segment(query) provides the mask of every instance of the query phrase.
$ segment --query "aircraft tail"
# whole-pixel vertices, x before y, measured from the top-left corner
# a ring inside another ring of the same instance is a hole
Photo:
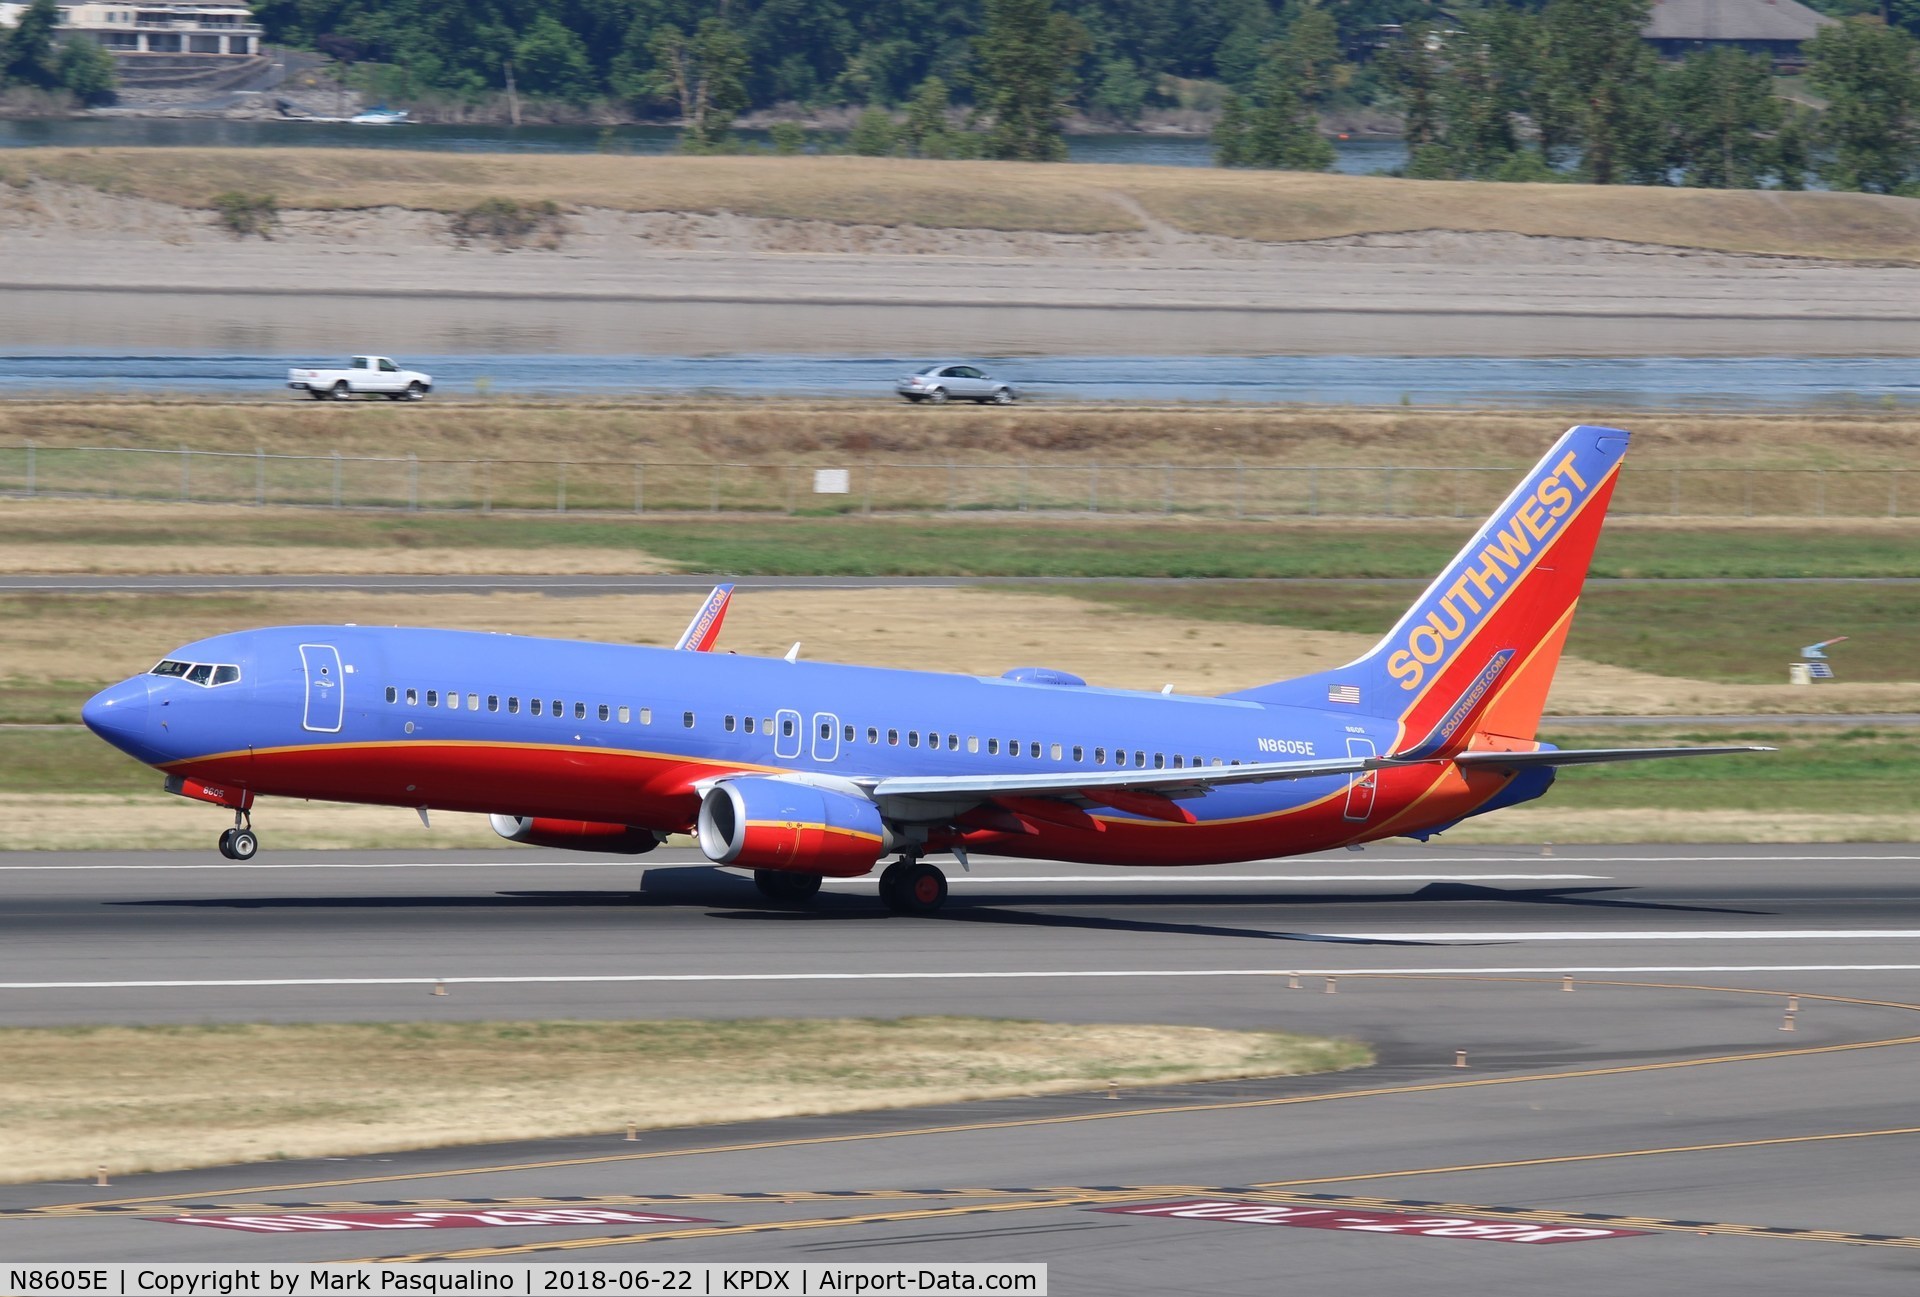
[[[1252,701],[1385,716],[1398,722],[1395,755],[1439,758],[1462,750],[1476,733],[1523,742],[1532,741],[1630,437],[1622,430],[1582,425],[1561,437],[1381,641],[1362,657],[1342,668],[1229,695]]]

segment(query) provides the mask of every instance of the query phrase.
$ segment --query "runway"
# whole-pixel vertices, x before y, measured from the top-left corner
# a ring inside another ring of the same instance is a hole
[[[680,853],[584,863],[529,854],[268,853],[244,867],[193,854],[0,855],[0,1024],[963,1013],[1032,1018],[1291,1028],[1367,1039],[1381,1062],[1354,1074],[974,1104],[531,1144],[137,1177],[102,1190],[73,1184],[0,1187],[0,1256],[25,1260],[327,1259],[1049,1261],[1056,1293],[1495,1292],[1911,1293],[1920,1267],[1913,1070],[1920,1032],[1920,845],[1432,849],[1392,843],[1356,853],[1186,871],[1120,871],[986,859],[955,879],[949,910],[927,921],[886,916],[865,880],[831,884],[814,912],[767,910],[749,884]],[[252,1231],[166,1223],[179,1217],[450,1211],[453,1232]],[[1500,1242],[1501,1223],[1548,1232],[1549,1248]]]

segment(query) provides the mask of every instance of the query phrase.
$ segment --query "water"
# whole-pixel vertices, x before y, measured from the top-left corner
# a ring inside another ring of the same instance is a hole
[[[39,147],[310,147],[388,149],[465,153],[587,153],[610,151],[635,155],[659,155],[678,148],[678,128],[638,125],[611,127],[412,124],[388,127],[280,120],[102,117],[71,120],[0,121],[0,149]],[[1117,133],[1067,137],[1071,162],[1202,167],[1213,166],[1212,148],[1206,137]],[[1400,141],[1336,141],[1336,172],[1364,174],[1402,166],[1406,153]],[[749,143],[771,148],[768,132],[747,130],[738,133]]]
[[[1162,356],[1096,357],[1027,355],[984,360],[984,366],[1035,401],[1298,403],[1337,405],[1457,407],[1555,407],[1565,409],[1766,409],[1920,407],[1920,366],[1905,359],[1805,357],[1522,359],[1332,356]],[[825,357],[769,354],[712,356],[466,354],[406,356],[403,363],[434,375],[440,395],[559,396],[729,395],[891,399],[893,380],[921,366],[922,357]],[[340,361],[292,354],[120,354],[16,350],[0,357],[0,395],[170,392],[252,398],[282,393],[288,366]]]

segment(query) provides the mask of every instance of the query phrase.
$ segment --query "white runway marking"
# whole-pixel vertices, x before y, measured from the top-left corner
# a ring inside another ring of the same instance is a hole
[[[1414,976],[1453,977],[1484,975],[1596,975],[1729,973],[1920,972],[1920,964],[1900,964],[1626,965],[1590,966],[1566,965],[1438,967],[1434,966],[1314,967],[1191,970],[1185,969],[727,973],[656,974],[404,976],[369,977],[0,982],[0,990],[109,990],[203,988],[325,987],[458,985],[821,982],[848,981],[968,981],[1027,980]]]
[[[1166,885],[1235,882],[1444,882],[1535,881],[1607,881],[1609,876],[1579,873],[1465,873],[1323,874],[1207,874],[1188,871],[1141,876],[1138,868],[1117,868],[1112,872],[1090,875],[963,874],[949,877],[950,886],[1008,884],[1012,883]],[[546,869],[647,868],[622,861],[462,862],[438,861],[245,864],[211,861],[179,864],[64,864],[0,866],[0,873],[20,872],[187,871],[306,871],[409,869],[518,869],[532,871]],[[875,878],[825,879],[828,887],[873,887]]]
[[[1659,941],[1816,940],[1904,939],[1920,937],[1920,929],[1900,930],[1797,930],[1793,929],[1709,930],[1599,930],[1528,930],[1361,932],[1322,931],[1273,934],[1277,936],[1355,941],[1430,942],[1565,941]]]

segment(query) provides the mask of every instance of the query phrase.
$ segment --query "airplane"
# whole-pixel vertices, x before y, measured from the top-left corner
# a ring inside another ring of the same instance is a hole
[[[946,900],[947,876],[927,857],[975,852],[1121,866],[1204,865],[1309,853],[1401,835],[1423,840],[1464,820],[1541,797],[1565,765],[1762,751],[1746,746],[1555,750],[1535,733],[1630,437],[1622,430],[1580,425],[1564,433],[1375,647],[1343,667],[1212,697],[1094,687],[1067,671],[1026,666],[993,678],[839,664],[709,652],[730,590],[716,590],[675,649],[409,627],[286,626],[222,634],[186,645],[86,702],[82,719],[102,739],[165,773],[167,790],[233,811],[220,851],[244,861],[259,849],[251,818],[257,797],[285,797],[487,814],[500,836],[529,845],[641,855],[672,834],[691,833],[709,861],[751,871],[762,894],[781,904],[805,904],[828,878],[865,877],[890,853],[878,892],[891,911],[928,915]]]

